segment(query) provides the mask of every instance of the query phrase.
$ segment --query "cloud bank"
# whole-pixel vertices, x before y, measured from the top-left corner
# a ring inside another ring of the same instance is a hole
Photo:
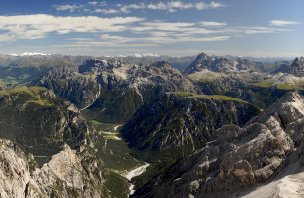
[[[174,12],[182,10],[194,9],[199,10],[215,9],[225,7],[225,5],[221,3],[213,1],[209,3],[204,2],[192,3],[180,1],[170,1],[166,2],[162,1],[155,3],[150,2],[150,3],[143,2],[128,4],[109,4],[103,1],[101,2],[95,1],[91,1],[86,4],[70,4],[56,5],[52,6],[58,11],[81,12],[97,13],[108,14],[125,14],[130,13],[135,10],[148,10],[161,11]]]

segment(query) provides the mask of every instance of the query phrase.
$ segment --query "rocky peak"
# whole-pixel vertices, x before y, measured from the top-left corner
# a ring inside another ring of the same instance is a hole
[[[189,74],[204,70],[207,70],[215,72],[227,72],[234,71],[249,70],[260,69],[264,66],[262,65],[264,64],[256,62],[252,62],[246,59],[238,58],[236,61],[232,58],[216,56],[209,56],[204,53],[200,53],[196,58],[185,70],[185,73]]]
[[[213,56],[211,57],[204,53],[202,53],[197,56],[197,58],[188,66],[190,67],[186,68],[185,72],[189,74],[192,73],[203,70],[208,70],[218,72],[224,72],[234,70],[236,69],[236,61],[233,60],[228,58],[223,57],[219,57]]]
[[[195,62],[197,62],[198,63],[203,61],[210,60],[210,58],[206,53],[202,52],[203,53],[198,54],[195,60]]]
[[[103,69],[108,66],[108,62],[104,60],[90,59],[86,60],[81,66],[80,65],[78,69],[79,73],[83,73],[96,72],[101,72],[102,70]]]
[[[289,70],[288,72],[294,75],[299,77],[303,77],[304,75],[304,57],[299,57],[301,58],[295,58],[295,59],[291,65],[289,66]]]
[[[153,67],[164,68],[171,68],[172,67],[168,61],[158,61],[160,62],[156,62],[152,64]]]

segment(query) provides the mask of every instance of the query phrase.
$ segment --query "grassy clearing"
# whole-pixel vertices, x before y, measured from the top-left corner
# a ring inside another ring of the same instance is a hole
[[[286,84],[280,84],[276,85],[276,88],[282,90],[303,90],[303,87],[302,87],[298,85],[293,84],[289,84],[285,83]]]
[[[264,88],[268,88],[272,86],[272,83],[270,82],[257,82],[255,83],[250,83],[249,86],[258,87]]]
[[[234,98],[226,96],[220,95],[200,95],[192,93],[186,92],[172,92],[171,94],[178,97],[192,98],[205,99],[217,100],[232,101],[243,103],[249,103],[239,98]]]
[[[294,90],[302,90],[304,89],[302,85],[296,84],[280,83],[282,84],[274,84],[270,82],[256,82],[258,83],[253,83],[249,84],[249,86],[254,87],[267,88],[271,88],[271,87],[281,90],[291,91]]]
[[[9,89],[0,91],[0,95],[10,95],[14,94],[25,93],[31,95],[33,97],[38,97],[42,92],[47,91],[47,89],[42,87],[29,87],[23,86],[19,86],[12,89]]]
[[[33,87],[19,86],[12,89],[8,89],[0,91],[0,96],[7,96],[19,94],[25,94],[30,96],[30,99],[27,100],[25,104],[32,103],[34,103],[43,106],[49,106],[52,104],[47,100],[43,99],[41,96],[43,92],[47,91],[47,89],[42,87]]]

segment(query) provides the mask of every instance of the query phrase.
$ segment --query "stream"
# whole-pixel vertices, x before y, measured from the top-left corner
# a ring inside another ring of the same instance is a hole
[[[129,196],[135,193],[135,184],[132,183],[132,178],[136,177],[144,173],[149,166],[150,164],[145,162],[141,162],[136,159],[132,156],[128,154],[129,152],[127,145],[119,135],[118,128],[123,125],[119,124],[121,125],[112,125],[111,129],[109,128],[103,129],[105,128],[99,128],[98,131],[100,135],[104,138],[104,144],[102,149],[104,153],[104,155],[106,155],[111,159],[117,159],[118,162],[123,163],[127,163],[126,158],[129,160],[129,167],[123,170],[119,169],[115,170],[116,166],[112,164],[108,164],[108,166],[123,177],[127,179],[129,183]],[[121,149],[127,149],[125,150],[124,151],[122,155]]]

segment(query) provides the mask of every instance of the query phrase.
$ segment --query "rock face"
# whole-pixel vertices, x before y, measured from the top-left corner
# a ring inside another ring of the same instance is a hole
[[[191,152],[201,147],[210,137],[212,131],[226,124],[233,124],[244,125],[249,119],[258,114],[259,111],[256,107],[241,100],[232,98],[217,96],[207,96],[181,92],[175,92],[167,95],[161,98],[156,102],[150,105],[145,106],[136,112],[132,119],[124,126],[122,130],[124,138],[126,138],[130,146],[135,147],[141,150],[163,150],[177,148],[182,148],[186,151]]]
[[[287,165],[293,161],[288,161],[287,156],[294,151],[294,149],[302,150],[303,139],[304,99],[296,93],[288,93],[266,110],[259,115],[253,118],[242,128],[235,125],[226,125],[215,131],[211,135],[210,141],[206,146],[172,168],[164,175],[154,180],[138,191],[135,197],[147,195],[158,197],[217,197],[232,197],[233,193],[241,192],[242,190],[253,187],[258,184],[269,181],[272,177]]]
[[[84,159],[82,155],[87,155],[85,159],[88,159],[89,155],[88,153],[78,153],[65,145],[62,151],[52,157],[51,161],[44,165],[41,169],[36,169],[32,174],[29,168],[29,161],[24,153],[14,144],[10,141],[6,140],[0,140],[0,156],[1,160],[0,173],[0,196],[4,198],[9,197],[23,197],[27,198],[58,197],[102,197],[106,195],[104,191],[104,178],[103,165],[100,160],[95,159],[90,161]]]
[[[185,73],[188,74],[194,73],[199,71],[206,70],[217,72],[223,72],[223,73],[231,71],[252,70],[263,67],[261,63],[257,63],[251,62],[249,60],[238,58],[240,59],[234,60],[229,58],[223,57],[218,57],[208,56],[208,55],[204,53],[200,53],[194,61],[185,69]]]
[[[78,68],[75,66],[64,66],[66,67],[53,68],[38,81],[36,85],[43,86],[49,89],[53,90],[56,95],[62,98],[69,100],[80,108],[84,108],[94,102],[99,91],[99,86],[95,79],[97,75],[78,75]]]
[[[71,68],[53,69],[40,80],[38,84],[54,90],[55,94],[71,101],[81,108],[88,108],[91,114],[105,121],[110,121],[122,122],[128,120],[140,106],[153,100],[167,91],[175,91],[179,90],[186,91],[191,91],[194,89],[192,83],[188,80],[177,70],[172,67],[166,62],[159,62],[149,65],[139,65],[126,63],[119,60],[101,60],[89,59],[77,68]]]
[[[296,58],[293,62],[289,67],[288,69],[288,73],[293,74],[295,76],[300,77],[304,77],[304,57],[299,57],[301,58]]]

